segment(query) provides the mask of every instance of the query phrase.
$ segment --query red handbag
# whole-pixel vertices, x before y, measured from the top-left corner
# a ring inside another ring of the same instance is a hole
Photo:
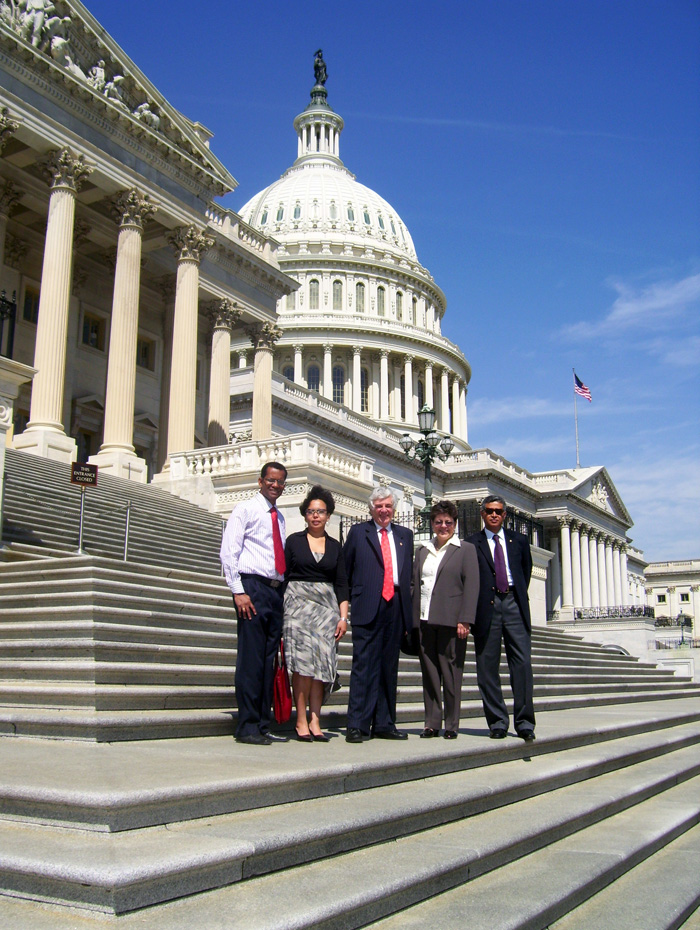
[[[275,719],[277,723],[285,723],[290,720],[292,709],[292,695],[288,671],[284,651],[283,640],[280,640],[280,659],[276,654],[274,667],[273,702]]]

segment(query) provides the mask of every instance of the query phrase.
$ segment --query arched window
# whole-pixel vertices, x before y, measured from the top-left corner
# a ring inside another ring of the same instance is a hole
[[[378,222],[380,229],[384,230],[385,228],[383,216],[380,213],[378,216]]]
[[[301,207],[300,202],[296,201],[294,209],[293,217],[295,220],[299,220],[301,215]]]
[[[354,210],[351,204],[348,204],[347,209],[347,218],[349,222],[354,223],[355,221],[355,217]]]
[[[356,285],[356,312],[361,313],[365,313],[365,284],[359,281]]]
[[[425,391],[423,382],[420,380],[418,380],[417,387],[417,394],[418,410],[422,409],[425,403]]]
[[[330,204],[330,219],[333,221],[337,221],[338,217],[338,212],[337,205],[333,199]]]
[[[385,289],[380,286],[377,290],[377,312],[378,316],[385,316]]]
[[[295,309],[295,299],[296,295],[294,291],[286,296],[286,309],[289,311]]]
[[[412,318],[408,321],[417,324],[417,304],[418,302],[416,297],[414,296],[412,300]]]
[[[396,230],[393,219],[390,219],[390,223],[393,236],[396,237],[397,235]]]
[[[266,225],[268,218],[268,211],[267,207],[265,207],[261,218],[261,225]]]
[[[345,371],[343,366],[334,366],[332,372],[333,402],[340,404],[344,404],[345,386]]]
[[[370,216],[369,212],[367,207],[365,207],[363,213],[364,221],[365,225],[370,226],[371,223]]]
[[[318,365],[314,364],[309,364],[307,371],[307,384],[309,389],[318,392],[320,388],[320,369]]]
[[[400,382],[400,419],[405,422],[406,412],[406,388],[405,375],[401,375]]]
[[[403,320],[403,294],[399,291],[396,296],[396,314],[398,322]]]
[[[343,286],[341,280],[335,280],[333,283],[333,310],[342,310],[343,294]]]
[[[367,368],[361,368],[361,386],[360,390],[361,412],[364,413],[369,413],[369,374]]]
[[[319,281],[313,278],[309,283],[309,307],[311,310],[315,310],[319,309]]]
[[[285,365],[282,370],[282,374],[284,378],[290,381],[294,381],[294,368],[290,365]]]
[[[276,216],[276,221],[281,223],[284,217],[284,206],[280,203]]]

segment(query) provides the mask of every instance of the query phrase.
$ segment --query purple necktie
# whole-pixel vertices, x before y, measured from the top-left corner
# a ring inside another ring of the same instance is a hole
[[[498,536],[493,535],[494,547],[494,562],[496,577],[496,585],[499,593],[506,593],[508,590],[508,581],[504,555]]]

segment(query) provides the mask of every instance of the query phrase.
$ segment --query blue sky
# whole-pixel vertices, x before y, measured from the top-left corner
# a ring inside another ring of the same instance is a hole
[[[88,0],[87,7],[172,103],[215,133],[211,146],[240,184],[224,203],[235,210],[280,175],[297,157],[293,118],[306,106],[313,81],[313,52],[321,46],[328,68],[329,103],[345,120],[340,153],[349,170],[393,205],[412,233],[419,258],[446,294],[448,306],[442,332],[460,345],[474,369],[468,397],[471,446],[487,446],[533,472],[575,465],[572,366],[592,391],[594,402],[579,401],[581,465],[605,465],[636,522],[630,534],[649,560],[700,557],[700,11],[696,0],[450,0],[439,2],[246,3],[218,0],[197,4],[180,0]]]

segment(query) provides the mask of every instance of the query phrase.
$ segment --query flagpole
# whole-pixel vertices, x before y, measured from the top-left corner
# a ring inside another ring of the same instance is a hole
[[[572,372],[574,377],[574,398],[575,420],[575,427],[576,449],[576,467],[580,469],[579,448],[579,436],[578,429],[577,406],[577,400],[575,386],[575,368],[572,368]]]

